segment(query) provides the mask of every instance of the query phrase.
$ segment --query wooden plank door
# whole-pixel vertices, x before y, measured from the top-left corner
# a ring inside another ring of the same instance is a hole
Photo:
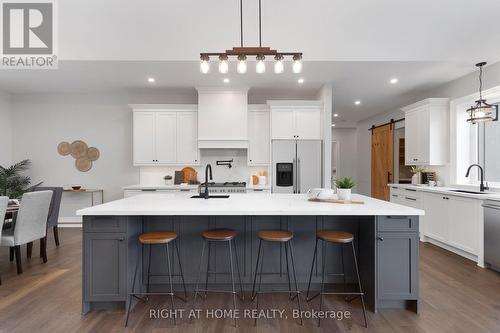
[[[394,134],[394,124],[389,124],[372,129],[371,158],[371,195],[375,198],[389,201],[390,195],[387,184],[392,182],[394,178],[394,146],[393,142]]]

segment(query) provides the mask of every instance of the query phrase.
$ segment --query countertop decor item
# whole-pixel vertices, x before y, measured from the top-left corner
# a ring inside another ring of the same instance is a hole
[[[335,195],[334,190],[330,189],[322,188],[311,188],[313,189],[309,189],[307,193],[308,199],[317,199],[322,200],[329,199],[333,199]]]
[[[229,70],[229,66],[228,57],[236,57],[238,61],[236,69],[238,73],[243,74],[247,72],[247,56],[256,56],[256,73],[261,74],[266,71],[265,56],[273,57],[275,61],[274,66],[274,73],[281,74],[284,70],[284,56],[291,56],[293,61],[292,69],[293,73],[297,74],[302,72],[302,52],[279,52],[269,47],[262,47],[262,19],[261,0],[259,0],[258,10],[259,42],[259,46],[255,47],[243,47],[243,1],[240,0],[240,46],[222,52],[200,53],[200,72],[207,75],[210,71],[210,56],[218,57],[219,63],[218,69],[220,73],[227,74]]]
[[[422,173],[425,172],[426,172],[426,167],[422,166],[411,166],[411,171],[413,174],[411,182],[414,185],[418,185],[422,183]]]
[[[172,185],[173,181],[173,177],[170,175],[165,175],[163,178],[165,182],[165,185]]]
[[[482,95],[482,89],[483,81],[482,83],[483,68],[488,62],[481,62],[476,64],[479,69],[479,99],[475,101],[476,104],[472,106],[468,109],[466,111],[469,117],[468,116],[467,122],[474,124],[478,122],[498,121],[498,104],[494,105],[488,104]]]
[[[64,156],[71,155],[75,160],[75,166],[78,170],[82,172],[86,172],[90,170],[93,166],[93,162],[98,160],[100,156],[100,151],[95,147],[89,147],[84,141],[80,140],[74,140],[71,144],[65,141],[58,144],[57,150],[60,155]]]
[[[364,201],[358,200],[350,200],[332,199],[324,199],[314,198],[310,198],[307,200],[314,202],[324,202],[328,203],[347,204],[364,204]]]
[[[80,185],[74,185],[70,187],[74,190],[79,190],[83,187]]]
[[[189,184],[197,181],[197,173],[195,169],[191,167],[186,167],[181,170],[183,173],[183,183],[187,183]]]
[[[351,199],[351,189],[356,185],[351,177],[345,177],[337,180],[336,180],[335,184],[337,188],[337,193],[338,199],[348,201],[352,200]]]
[[[32,191],[36,187],[42,184],[41,182],[35,185],[31,185],[31,178],[27,176],[22,175],[22,173],[28,170],[31,166],[31,162],[28,158],[8,167],[0,166],[0,196],[6,196],[12,199],[16,199],[21,197],[24,193]]]

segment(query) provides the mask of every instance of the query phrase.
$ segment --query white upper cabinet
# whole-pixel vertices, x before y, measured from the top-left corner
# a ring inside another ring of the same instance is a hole
[[[448,161],[448,149],[449,145],[448,134],[448,120],[449,100],[444,98],[430,98],[403,108],[405,115],[405,165],[445,165]]]
[[[248,165],[254,166],[255,165],[266,165],[270,164],[270,115],[266,105],[258,106],[249,105],[248,116]]]
[[[314,101],[269,101],[271,112],[271,139],[313,139],[317,140],[321,139],[321,130],[322,106],[320,102]]]
[[[197,128],[197,113],[196,105],[131,105],[134,111],[133,120],[133,145],[134,165],[139,166],[166,165],[199,165],[199,157]]]
[[[197,129],[198,117],[197,112],[186,112],[177,112],[177,163],[195,164],[199,164],[198,159],[198,151]]]
[[[154,149],[155,143],[155,112],[134,112],[133,117],[133,146],[134,164],[150,164],[155,162],[155,153]]]
[[[155,133],[155,142],[156,162],[160,164],[176,164],[176,156],[177,146],[176,142],[177,134],[177,123],[176,125],[177,112],[156,112]]]

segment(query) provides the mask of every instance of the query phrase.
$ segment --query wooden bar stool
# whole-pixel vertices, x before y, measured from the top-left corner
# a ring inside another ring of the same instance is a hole
[[[132,299],[134,297],[143,301],[150,295],[169,295],[171,299],[172,310],[175,310],[174,301],[174,296],[186,302],[187,298],[187,293],[180,257],[179,250],[176,239],[177,239],[177,233],[173,231],[159,231],[157,232],[150,232],[139,235],[139,241],[142,245],[142,251],[138,251],[136,265],[133,279],[132,290],[129,294],[129,299],[127,307],[127,312],[126,316],[125,327],[127,326],[129,317]],[[167,260],[168,272],[170,288],[170,292],[150,292],[149,289],[150,284],[151,252],[151,245],[165,245]],[[146,292],[135,292],[135,287],[140,255],[144,250],[144,245],[148,245],[149,250],[148,252],[147,285]],[[169,242],[174,242],[175,249],[178,259],[180,274],[172,274],[172,270],[170,260]],[[181,276],[183,285],[185,298],[183,298],[175,294],[173,290],[173,284],[172,277],[175,276]],[[175,316],[173,318],[174,326],[176,323]]]
[[[361,285],[358,264],[354,246],[354,236],[349,232],[329,230],[322,230],[317,232],[315,247],[308,285],[306,296],[308,302],[319,295],[320,297],[320,306],[319,311],[322,311],[322,305],[323,295],[352,295],[356,296],[348,301],[351,301],[355,298],[360,297],[362,305],[365,327],[367,328],[367,322],[365,305],[364,300],[364,293]],[[309,294],[312,276],[315,263],[317,259],[317,253],[318,243],[320,240],[327,243],[340,245],[341,249],[342,263],[342,273],[327,274],[331,276],[342,276],[344,280],[344,292],[328,292],[324,290],[324,283],[326,267],[326,256],[323,260],[321,286],[321,291],[309,299]],[[345,271],[343,254],[343,248],[345,244],[351,244],[359,291],[357,292],[346,292],[345,285]],[[320,326],[321,318],[318,318],[318,327]]]
[[[193,304],[193,308],[196,308],[196,300],[198,293],[203,292],[205,293],[204,298],[206,299],[208,293],[228,293],[233,294],[233,307],[236,311],[236,295],[244,302],[244,297],[241,277],[236,247],[234,243],[234,240],[237,235],[236,231],[229,229],[210,229],[212,230],[207,230],[202,233],[203,243],[202,251],[199,264],[198,276],[197,277]],[[210,266],[211,244],[215,242],[226,242],[228,245],[230,264],[230,272],[217,272],[215,267],[213,271],[210,270]],[[230,290],[222,290],[208,289],[209,275],[231,275],[232,289]],[[204,253],[208,242],[207,271],[206,269],[205,288],[203,289],[199,289],[199,281],[201,273],[201,269]],[[236,292],[234,276],[233,253],[234,248],[234,255],[237,269],[240,288],[240,295]],[[237,325],[237,320],[235,316],[234,321],[235,328]]]
[[[290,297],[290,301],[297,297],[298,309],[301,313],[300,292],[297,283],[292,245],[293,233],[287,230],[262,230],[258,232],[259,242],[258,254],[252,290],[252,301],[256,298],[256,305],[255,309],[259,308],[258,294],[277,293],[288,293]],[[262,246],[263,241],[274,243],[278,243],[279,245],[284,244],[286,261],[286,267],[289,290],[270,290],[262,291],[261,289],[262,275],[279,275],[279,272],[263,273],[264,259],[264,249]],[[291,289],[291,283],[288,253],[290,257],[295,287],[295,291]],[[256,285],[257,275],[259,275],[259,281],[257,291],[255,289]],[[254,320],[254,326],[256,326],[257,320],[257,316]],[[302,318],[300,318],[300,324],[303,324]],[[260,271],[258,274],[259,268],[259,262],[260,264]]]

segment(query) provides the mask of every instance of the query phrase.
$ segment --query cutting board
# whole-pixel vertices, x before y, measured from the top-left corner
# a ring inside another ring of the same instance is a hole
[[[346,201],[348,200],[332,199],[325,199],[309,198],[308,201],[317,202],[335,203],[338,204],[364,204],[364,201],[354,200]]]

